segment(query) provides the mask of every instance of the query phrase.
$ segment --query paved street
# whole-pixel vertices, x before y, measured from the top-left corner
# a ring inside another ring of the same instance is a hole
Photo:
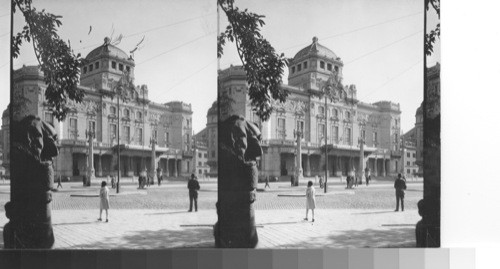
[[[217,199],[217,181],[200,181],[199,212],[187,213],[189,204],[185,182],[168,182],[159,187],[155,185],[143,190],[137,190],[136,186],[124,180],[120,194],[113,190],[110,200],[111,206],[109,223],[98,222],[98,183],[89,188],[81,187],[81,183],[64,183],[64,189],[54,193],[52,206],[53,225],[56,238],[55,248],[162,248],[185,247],[213,247],[212,226],[216,221],[215,203]],[[369,186],[360,186],[352,190],[346,190],[343,184],[333,181],[326,195],[317,187],[317,209],[314,223],[303,221],[305,213],[305,185],[291,188],[287,182],[271,183],[271,189],[259,191],[255,205],[259,239],[259,248],[387,247],[414,247],[414,226],[420,218],[415,205],[422,196],[422,182],[408,183],[405,212],[394,212],[395,203],[394,192],[391,182],[375,182]],[[0,211],[9,198],[8,185],[0,185]],[[3,211],[0,216],[0,226],[8,222]]]

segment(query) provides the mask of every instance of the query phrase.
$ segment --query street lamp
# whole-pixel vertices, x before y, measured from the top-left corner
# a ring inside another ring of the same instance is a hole
[[[298,186],[299,179],[301,179],[303,175],[302,163],[301,156],[302,155],[301,150],[301,141],[303,138],[303,130],[302,130],[297,121],[297,129],[293,131],[294,137],[296,140],[297,145],[296,152],[297,156],[296,161],[296,165],[295,178],[296,182],[294,182],[294,186]]]
[[[89,127],[89,130],[86,130],[85,134],[89,144],[89,155],[87,160],[88,162],[87,181],[85,182],[85,186],[90,186],[95,174],[93,156],[93,141],[95,137],[95,130]]]

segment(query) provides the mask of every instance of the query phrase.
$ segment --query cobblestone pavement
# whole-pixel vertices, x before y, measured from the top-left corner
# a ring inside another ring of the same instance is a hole
[[[120,194],[116,194],[116,190],[111,189],[110,203],[113,209],[187,209],[189,205],[188,192],[185,184],[180,181],[160,186],[155,185],[140,191],[136,186],[131,184],[121,186]],[[316,188],[316,199],[318,208],[327,209],[382,209],[395,207],[395,194],[391,183],[381,183],[383,184],[362,185],[352,189],[346,190],[344,185],[337,184],[329,186],[328,193],[324,194],[322,189]],[[301,209],[305,207],[305,198],[301,195],[305,194],[305,186],[291,187],[285,182],[271,183],[271,188],[263,189],[264,184],[258,184],[264,191],[258,191],[255,208],[259,210],[286,209]],[[51,205],[53,210],[71,210],[94,209],[98,207],[99,201],[97,195],[100,189],[96,183],[91,187],[84,187],[76,183],[65,183],[63,189],[53,193],[53,201]],[[200,181],[199,210],[215,210],[215,204],[217,200],[217,182],[206,182]],[[407,209],[416,209],[416,204],[423,196],[423,184],[419,183],[409,183],[405,199],[405,205]],[[3,186],[0,190],[0,211],[4,210],[3,206],[9,199],[8,186]]]
[[[143,190],[137,190],[136,186],[131,184],[123,184],[119,195],[112,189],[110,216],[110,223],[98,222],[98,184],[88,188],[81,187],[81,183],[66,183],[63,190],[54,193],[52,206],[53,225],[56,238],[55,248],[146,248],[213,247],[212,225],[217,221],[215,206],[217,198],[217,182],[200,182],[199,213],[187,213],[189,203],[185,182],[170,182],[159,187],[155,185]],[[305,186],[291,188],[287,182],[273,183],[270,188],[258,192],[255,204],[259,238],[259,248],[279,248],[410,247],[415,246],[414,227],[419,218],[415,205],[423,195],[421,182],[409,183],[405,199],[406,212],[393,212],[395,200],[392,182],[383,182],[366,186],[360,186],[351,190],[346,190],[343,184],[332,184],[326,195],[317,187],[317,205],[315,222],[304,221],[305,211]],[[8,185],[0,185],[0,211],[9,197]],[[8,221],[3,211],[0,215],[0,229]],[[4,242],[0,231],[0,248]],[[259,184],[259,188],[263,188],[265,184]]]

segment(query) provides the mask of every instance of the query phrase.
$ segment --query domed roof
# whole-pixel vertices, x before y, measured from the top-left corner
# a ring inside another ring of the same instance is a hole
[[[98,57],[99,56],[104,55],[108,57],[111,57],[124,59],[128,59],[129,57],[124,51],[115,46],[110,44],[110,40],[107,36],[104,40],[104,44],[91,51],[86,57],[87,60],[91,60]]]
[[[317,37],[313,37],[313,43],[310,45],[302,49],[294,56],[294,60],[297,60],[304,57],[305,56],[312,56],[312,55],[325,57],[329,58],[334,59],[336,60],[338,57],[333,51],[322,45],[318,43],[318,39]]]

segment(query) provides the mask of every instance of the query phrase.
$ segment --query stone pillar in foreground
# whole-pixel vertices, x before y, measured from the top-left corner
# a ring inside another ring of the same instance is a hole
[[[218,200],[216,206],[217,210],[218,220],[214,227],[215,246],[221,248],[255,248],[258,242],[258,237],[255,222],[255,215],[253,204],[256,199],[256,191],[258,180],[258,172],[256,158],[262,155],[262,150],[260,144],[261,137],[260,132],[257,126],[240,116],[232,116],[220,123],[219,144],[218,151],[219,155],[218,194]]]
[[[10,187],[11,193],[10,201],[5,204],[6,217],[10,220],[4,227],[3,233],[4,241],[4,247],[8,249],[51,249],[55,241],[51,222],[51,214],[50,203],[52,199],[53,180],[54,176],[53,159],[59,153],[56,145],[57,135],[54,127],[34,116],[28,116],[20,122],[12,122],[11,136],[12,140],[11,163],[11,183]]]

